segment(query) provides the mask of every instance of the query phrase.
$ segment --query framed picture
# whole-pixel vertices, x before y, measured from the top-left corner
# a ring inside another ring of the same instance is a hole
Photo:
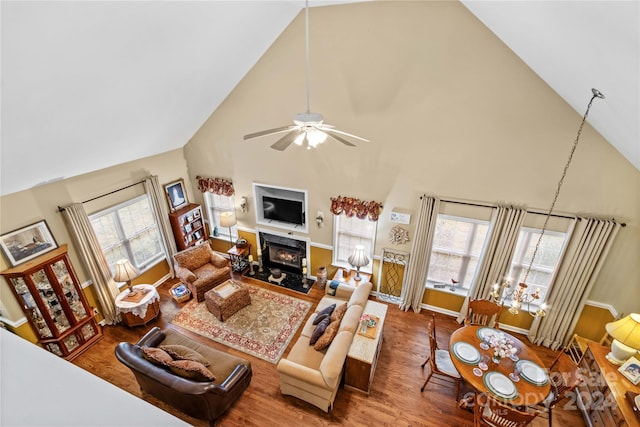
[[[631,357],[618,369],[621,373],[624,376],[636,386],[640,381],[640,361],[634,357]]]
[[[43,220],[27,226],[13,231],[0,236],[0,246],[5,256],[12,267],[28,261],[47,252],[57,248],[58,246],[45,221]]]
[[[165,185],[164,186],[165,191],[169,205],[170,209],[172,212],[188,204],[186,193],[184,189],[184,183],[182,178],[178,180]]]

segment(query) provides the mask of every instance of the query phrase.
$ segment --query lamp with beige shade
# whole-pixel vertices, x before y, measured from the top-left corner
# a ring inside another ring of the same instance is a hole
[[[611,346],[611,352],[606,355],[608,361],[616,365],[622,365],[626,360],[635,355],[640,348],[640,314],[636,313],[632,313],[619,320],[606,324],[605,328],[607,332],[613,339]]]

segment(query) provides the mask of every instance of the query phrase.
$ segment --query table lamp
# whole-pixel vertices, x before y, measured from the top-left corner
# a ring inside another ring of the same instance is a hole
[[[348,262],[354,267],[356,267],[356,275],[354,280],[358,281],[362,280],[359,274],[360,268],[369,264],[369,260],[365,252],[363,245],[356,245],[354,250],[352,254],[348,258]]]
[[[125,258],[120,260],[116,262],[116,271],[113,280],[116,282],[126,282],[129,292],[128,297],[133,297],[138,296],[139,292],[134,289],[131,283],[132,280],[139,276],[139,271],[133,266],[129,260]]]
[[[606,323],[605,328],[607,332],[613,339],[611,346],[611,352],[606,355],[607,360],[616,365],[622,365],[628,359],[634,355],[640,348],[640,314],[636,313],[632,313],[621,319],[607,324]]]
[[[225,212],[220,213],[220,226],[223,227],[228,227],[229,229],[229,237],[231,245],[231,247],[233,247],[232,234],[231,227],[235,225],[236,225],[236,219],[235,215],[233,211],[229,211]]]

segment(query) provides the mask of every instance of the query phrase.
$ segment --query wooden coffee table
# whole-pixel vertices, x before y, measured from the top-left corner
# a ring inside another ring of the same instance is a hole
[[[347,355],[345,367],[345,387],[352,388],[369,394],[379,355],[383,339],[383,328],[387,310],[387,305],[373,301],[367,301],[363,314],[379,317],[373,338],[359,334],[360,325],[357,330]]]

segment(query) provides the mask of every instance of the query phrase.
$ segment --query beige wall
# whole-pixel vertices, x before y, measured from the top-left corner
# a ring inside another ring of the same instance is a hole
[[[389,217],[393,207],[414,213],[410,232],[412,237],[418,197],[423,193],[452,198],[490,202],[508,202],[546,210],[550,204],[584,112],[576,113],[514,54],[458,2],[400,2],[366,2],[310,10],[311,110],[323,113],[326,123],[372,140],[351,149],[331,140],[313,151],[292,147],[282,153],[269,148],[275,136],[243,142],[242,135],[291,123],[294,114],[305,110],[304,19],[300,14],[184,148],[190,176],[203,175],[232,178],[238,195],[249,197],[250,211],[238,214],[239,226],[254,228],[252,182],[308,189],[310,219],[320,210],[328,216],[330,196],[345,195],[384,202],[384,211],[379,222],[376,254],[388,245]],[[613,217],[628,224],[619,234],[589,298],[615,306],[621,312],[640,311],[638,298],[629,298],[630,292],[636,292],[640,275],[640,173],[587,124],[558,201],[556,211]],[[312,221],[309,234],[313,242],[332,245],[331,220],[319,230]],[[590,114],[596,116],[606,101],[596,100]],[[592,92],[584,87],[585,109]],[[398,249],[410,251],[410,243]]]
[[[102,170],[1,197],[0,202],[0,232],[5,233],[44,219],[47,223],[58,244],[68,243],[71,261],[80,281],[84,283],[89,280],[76,254],[75,249],[61,215],[58,211],[58,206],[62,206],[75,202],[82,202],[127,186],[150,175],[157,175],[162,185],[184,177],[189,200],[194,200],[182,148],[155,156],[126,163]],[[117,204],[144,193],[144,185],[138,185],[85,204],[86,212],[90,214]],[[24,317],[3,276],[0,285],[0,299],[7,313],[3,313],[6,318],[13,321]],[[0,257],[0,271],[9,267],[4,257]]]

